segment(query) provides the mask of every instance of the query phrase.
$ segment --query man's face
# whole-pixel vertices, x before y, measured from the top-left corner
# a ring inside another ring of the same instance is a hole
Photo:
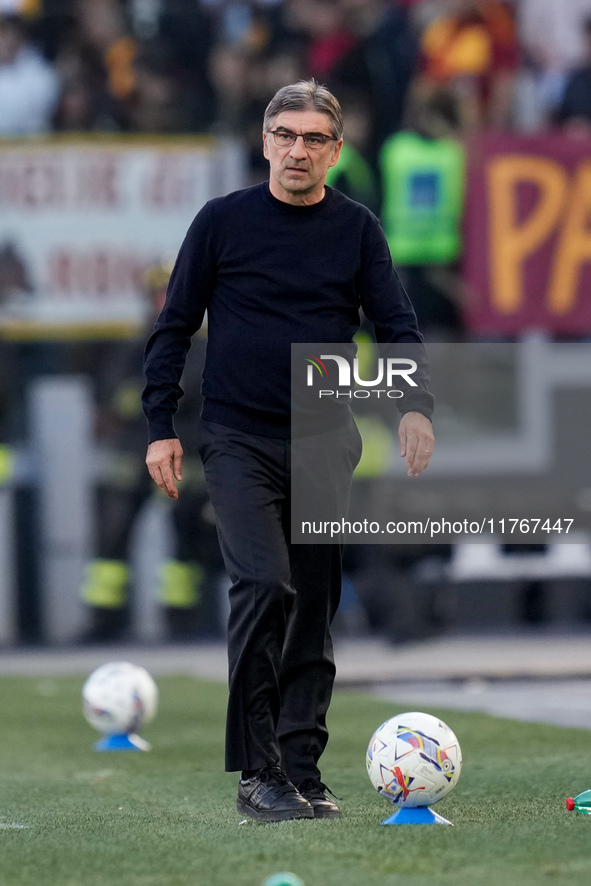
[[[321,200],[324,192],[324,184],[328,169],[336,164],[339,157],[342,141],[329,140],[323,147],[316,149],[306,147],[302,138],[297,138],[293,146],[281,147],[276,144],[272,133],[264,132],[263,137],[264,156],[270,162],[270,188],[272,195],[285,202],[301,205],[311,204]],[[282,130],[300,135],[313,133],[332,137],[329,117],[325,114],[314,111],[287,111],[279,114],[275,119],[271,127],[273,131]]]

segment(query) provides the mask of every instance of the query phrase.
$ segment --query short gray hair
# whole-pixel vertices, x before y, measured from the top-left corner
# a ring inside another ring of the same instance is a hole
[[[325,114],[329,117],[332,136],[338,140],[343,136],[343,123],[341,107],[337,99],[325,86],[321,85],[314,79],[308,80],[301,80],[294,84],[288,85],[279,89],[269,103],[265,111],[263,123],[263,131],[269,132],[279,114],[286,111],[315,111]]]

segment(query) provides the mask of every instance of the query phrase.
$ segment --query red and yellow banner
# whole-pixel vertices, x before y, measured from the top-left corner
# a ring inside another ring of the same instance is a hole
[[[591,333],[591,137],[575,138],[560,134],[547,134],[529,137],[490,135],[483,138],[472,152],[468,181],[465,233],[464,273],[469,292],[466,317],[469,330],[482,335],[495,334],[516,335],[536,331],[565,335],[587,335]]]

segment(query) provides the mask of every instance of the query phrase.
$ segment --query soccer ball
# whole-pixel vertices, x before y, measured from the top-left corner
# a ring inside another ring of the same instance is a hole
[[[128,662],[111,662],[96,669],[87,679],[82,689],[83,709],[86,720],[93,728],[108,736],[135,733],[142,723],[152,720],[156,713],[158,697],[158,692],[155,682],[145,669]]]
[[[431,805],[446,796],[456,784],[460,775],[462,762],[460,745],[452,730],[435,716],[418,712],[410,712],[398,715],[388,720],[379,727],[370,740],[366,761],[368,774],[373,785],[379,792],[397,806],[406,808]]]

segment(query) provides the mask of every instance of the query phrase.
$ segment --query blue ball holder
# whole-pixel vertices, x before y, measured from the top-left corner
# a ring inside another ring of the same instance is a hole
[[[139,736],[135,734],[119,734],[115,735],[105,736],[93,745],[94,750],[103,752],[140,751],[147,751],[151,749],[151,745]]]
[[[383,825],[427,825],[436,824],[454,826],[451,822],[444,818],[427,806],[417,806],[419,807],[400,808],[392,815],[380,823]]]

